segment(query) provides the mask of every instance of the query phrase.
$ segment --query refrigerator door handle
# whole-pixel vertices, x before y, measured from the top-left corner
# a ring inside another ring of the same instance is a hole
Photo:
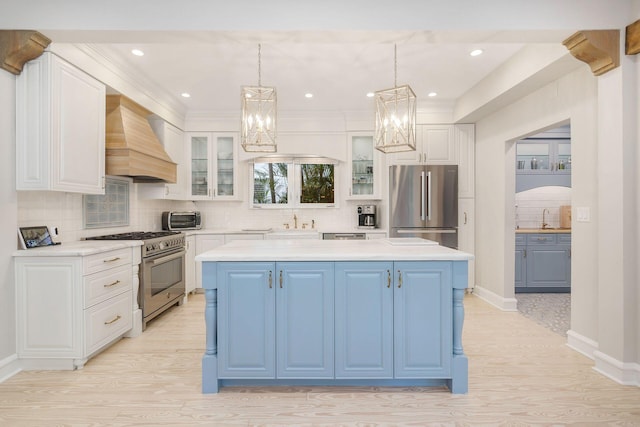
[[[425,219],[425,172],[421,170],[420,179],[421,179],[420,186],[420,219],[424,221]]]
[[[431,220],[431,205],[432,207],[431,198],[431,193],[432,195],[431,186],[431,171],[429,171],[426,176],[427,182],[427,189],[426,187],[427,195],[426,220]]]
[[[444,234],[453,234],[457,233],[457,229],[446,229],[424,228],[422,229],[398,229],[397,232],[399,234],[410,234],[423,233]]]

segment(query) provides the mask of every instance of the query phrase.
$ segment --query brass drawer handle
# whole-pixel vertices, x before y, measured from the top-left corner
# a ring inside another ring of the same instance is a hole
[[[103,260],[104,263],[107,263],[116,261],[122,259],[119,257],[114,257],[114,258]]]
[[[116,317],[110,321],[108,321],[104,322],[105,325],[109,325],[114,323],[121,319],[121,317],[120,315],[116,315]]]
[[[120,284],[118,283],[122,283],[118,280],[115,281],[115,282],[108,284],[102,285],[106,288],[107,288]]]

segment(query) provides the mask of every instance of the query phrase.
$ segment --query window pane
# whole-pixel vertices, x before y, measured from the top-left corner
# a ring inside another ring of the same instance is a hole
[[[300,203],[334,203],[334,164],[301,164],[301,192]]]
[[[253,204],[288,204],[288,184],[287,163],[254,163],[254,189]]]

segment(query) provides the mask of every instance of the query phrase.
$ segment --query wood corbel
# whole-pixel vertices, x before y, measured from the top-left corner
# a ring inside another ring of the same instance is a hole
[[[625,52],[628,55],[634,55],[640,53],[640,20],[638,20],[626,27],[626,31]]]
[[[567,38],[563,43],[575,58],[588,64],[594,75],[599,76],[619,66],[620,61],[619,59],[620,53],[619,49],[620,37],[620,30],[589,30],[587,31],[580,31]]]
[[[44,50],[51,42],[51,40],[37,31],[27,30],[0,30],[0,68],[16,75],[20,74],[25,63],[40,56]]]

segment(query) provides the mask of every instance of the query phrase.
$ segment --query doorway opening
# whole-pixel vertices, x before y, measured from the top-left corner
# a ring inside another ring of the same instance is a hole
[[[564,336],[570,327],[571,261],[571,132],[570,123],[534,133],[516,141],[515,182],[515,263],[514,290],[519,312],[551,330]]]

